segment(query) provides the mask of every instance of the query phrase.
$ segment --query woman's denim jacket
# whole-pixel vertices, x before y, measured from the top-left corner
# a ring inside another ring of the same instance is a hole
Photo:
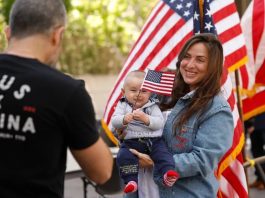
[[[174,130],[173,124],[179,117],[181,112],[186,108],[195,92],[190,92],[178,101],[172,110],[167,119],[163,132],[163,136],[170,150],[174,154],[174,158],[176,165],[176,171],[179,173],[180,177],[172,188],[159,187],[160,195],[161,198],[181,197],[186,198],[212,198],[216,197],[219,186],[217,178],[215,176],[215,172],[218,166],[219,161],[232,145],[234,127],[233,116],[229,105],[225,98],[220,94],[215,96],[213,100],[203,112],[194,114],[181,129]]]

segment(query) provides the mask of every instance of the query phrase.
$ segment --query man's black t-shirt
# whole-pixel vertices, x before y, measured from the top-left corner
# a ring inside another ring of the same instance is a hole
[[[0,57],[0,197],[7,198],[54,198],[63,197],[64,175],[66,167],[66,148],[81,149],[89,146],[96,142],[98,138],[98,134],[96,128],[94,111],[90,97],[86,91],[83,81],[76,80],[34,59],[30,59],[11,55],[2,54]]]

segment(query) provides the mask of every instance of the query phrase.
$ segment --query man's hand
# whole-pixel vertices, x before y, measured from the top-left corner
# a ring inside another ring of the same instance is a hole
[[[142,168],[149,168],[153,167],[154,163],[152,159],[151,159],[149,155],[142,153],[141,153],[134,149],[128,149],[139,158],[139,166]]]

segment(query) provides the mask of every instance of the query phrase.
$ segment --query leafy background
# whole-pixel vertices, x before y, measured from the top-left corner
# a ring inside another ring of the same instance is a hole
[[[132,0],[128,1],[122,0],[65,0],[68,14],[68,22],[67,29],[64,36],[63,49],[58,66],[61,71],[77,75],[89,73],[92,74],[109,74],[118,73],[120,70],[130,49],[138,36],[141,29],[149,13],[157,1],[151,0]],[[4,27],[8,24],[8,17],[10,9],[14,0],[0,0],[0,51],[3,51],[6,46],[5,37],[3,31]]]

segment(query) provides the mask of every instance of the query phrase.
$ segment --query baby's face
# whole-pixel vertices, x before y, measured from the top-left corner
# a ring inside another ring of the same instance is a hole
[[[132,78],[128,79],[124,86],[123,93],[127,100],[133,105],[134,105],[134,109],[136,109],[140,108],[145,105],[148,101],[152,93],[144,90],[140,91],[141,86],[143,81],[144,80],[136,77],[130,77]],[[140,95],[139,93],[140,92]]]

